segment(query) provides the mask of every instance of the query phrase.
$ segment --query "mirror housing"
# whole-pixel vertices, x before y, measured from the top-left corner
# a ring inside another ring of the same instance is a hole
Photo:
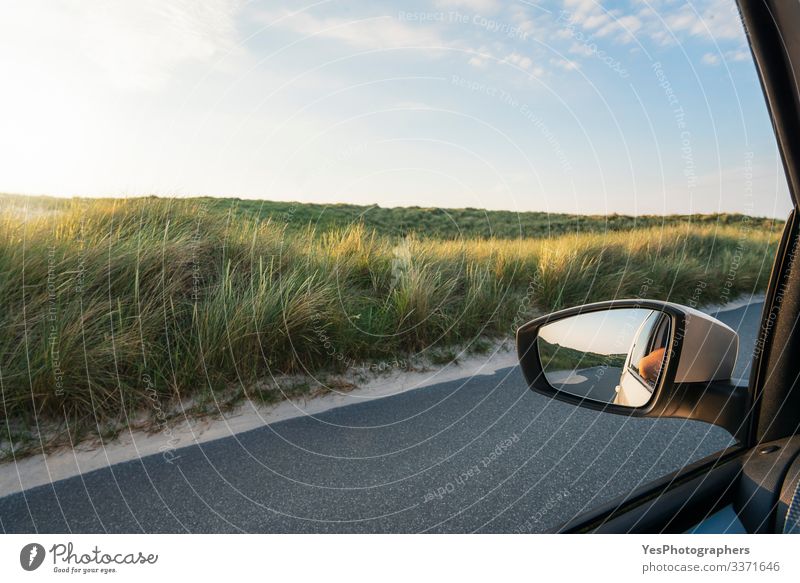
[[[652,300],[615,300],[584,305],[555,312],[534,320],[520,327],[517,332],[517,347],[521,370],[530,388],[539,393],[575,405],[617,414],[640,417],[666,417],[698,420],[723,427],[739,440],[746,435],[750,397],[747,387],[734,384],[731,380],[738,352],[738,334],[723,323],[697,310],[677,304]],[[634,407],[598,401],[556,389],[547,380],[540,360],[537,339],[542,326],[583,314],[630,308],[659,311],[670,318],[670,338],[658,382],[648,402]]]

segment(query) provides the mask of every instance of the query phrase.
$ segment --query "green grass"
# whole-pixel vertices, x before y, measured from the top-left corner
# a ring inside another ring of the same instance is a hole
[[[318,232],[341,230],[357,224],[386,236],[403,236],[414,233],[420,236],[433,236],[438,239],[546,237],[565,234],[601,233],[683,225],[689,223],[699,226],[736,226],[742,224],[743,214],[671,215],[646,215],[637,217],[616,214],[604,215],[574,215],[559,213],[495,211],[471,208],[454,209],[407,207],[384,208],[377,205],[364,206],[345,204],[328,205],[224,198],[199,197],[183,200],[202,207],[205,212],[222,215],[232,215],[251,219],[270,220],[292,232],[301,231],[311,226]],[[68,207],[73,203],[70,199],[0,194],[0,207],[14,207],[21,214],[26,206],[38,213],[42,210],[53,211]],[[774,219],[748,217],[753,227],[771,230],[774,226]],[[112,204],[111,199],[98,199],[97,203]]]
[[[596,367],[608,367],[623,368],[627,354],[619,354],[607,355],[585,351],[581,351],[545,341],[541,336],[537,340],[538,352],[542,368],[545,372],[568,371]]]
[[[587,228],[565,227],[561,234],[542,236],[541,225],[519,238],[516,215],[488,213],[494,230],[507,236],[487,237],[482,226],[465,227],[467,217],[482,217],[483,211],[458,210],[461,232],[431,229],[424,220],[403,217],[428,216],[444,225],[441,211],[380,208],[381,221],[353,221],[354,207],[336,207],[343,219],[309,226],[319,207],[300,206],[281,219],[278,204],[206,199],[63,200],[7,196],[0,217],[0,412],[13,435],[22,435],[46,420],[100,433],[136,418],[157,416],[183,401],[217,404],[225,394],[271,402],[280,397],[258,388],[275,376],[338,371],[390,362],[422,352],[439,361],[457,346],[485,350],[487,339],[509,337],[517,326],[536,314],[591,301],[636,296],[690,303],[715,303],[764,289],[782,223],[765,219],[706,217],[639,219],[627,217],[576,220]]]

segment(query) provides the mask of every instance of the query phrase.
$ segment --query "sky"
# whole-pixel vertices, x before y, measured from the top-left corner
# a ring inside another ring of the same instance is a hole
[[[0,0],[0,170],[0,192],[69,196],[202,195],[309,202],[464,207],[526,211],[639,214],[733,212],[785,217],[791,204],[762,94],[733,0],[525,1],[504,0],[348,1],[299,2],[224,0]]]
[[[550,343],[584,352],[608,355],[628,354],[631,349],[634,338],[644,320],[651,314],[652,310],[637,308],[627,308],[585,313],[553,322],[542,327],[538,335]]]

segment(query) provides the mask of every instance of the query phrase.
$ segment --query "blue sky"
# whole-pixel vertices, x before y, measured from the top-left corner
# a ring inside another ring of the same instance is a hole
[[[783,217],[789,210],[789,198],[758,81],[732,0],[688,2],[666,0],[523,2],[489,0],[264,2],[223,0],[191,1],[0,0],[0,75],[13,90],[0,92],[0,191],[63,195],[207,195],[321,202],[343,202],[590,213],[742,212]]]

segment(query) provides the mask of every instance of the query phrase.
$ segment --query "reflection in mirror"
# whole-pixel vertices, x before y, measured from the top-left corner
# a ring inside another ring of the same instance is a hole
[[[608,309],[606,310],[576,315],[541,326],[538,334],[537,345],[540,360],[546,380],[554,389],[580,397],[606,403],[632,407],[640,407],[646,405],[658,383],[666,357],[666,348],[669,343],[671,318],[662,312],[638,308]]]

